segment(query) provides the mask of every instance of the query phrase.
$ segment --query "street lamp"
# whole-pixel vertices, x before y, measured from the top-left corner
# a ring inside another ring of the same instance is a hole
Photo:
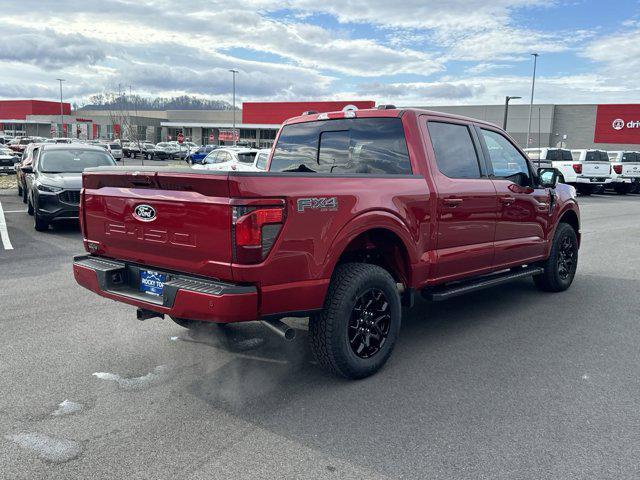
[[[507,131],[507,126],[508,114],[509,104],[510,100],[516,99],[520,99],[523,97],[517,96],[506,96],[505,99],[504,119],[503,120],[503,130]]]
[[[232,131],[234,146],[237,145],[236,136],[236,109],[235,105],[236,85],[236,74],[240,72],[237,71],[239,70],[231,69],[228,71],[231,72],[233,76],[233,129]]]
[[[62,82],[67,81],[64,79],[58,78],[57,81],[59,81],[60,89],[60,121],[61,135],[59,136],[62,136],[62,132],[64,128],[64,122],[63,124],[64,116],[63,105],[62,86]]]
[[[530,141],[531,126],[532,114],[533,103],[534,97],[535,81],[536,75],[537,59],[540,54],[532,53],[534,60],[532,80],[531,94],[529,115],[528,122],[528,127],[526,141],[526,146],[529,147]]]

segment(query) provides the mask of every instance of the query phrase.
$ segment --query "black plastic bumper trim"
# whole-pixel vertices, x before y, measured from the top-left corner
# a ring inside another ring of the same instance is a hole
[[[133,263],[120,261],[92,255],[80,255],[74,257],[74,265],[78,265],[95,270],[100,289],[107,292],[170,308],[172,307],[179,290],[201,293],[216,296],[235,294],[249,294],[258,292],[255,286],[246,286],[174,272],[161,268]],[[167,280],[164,285],[163,296],[155,296],[139,291],[140,270],[149,270],[167,275]]]

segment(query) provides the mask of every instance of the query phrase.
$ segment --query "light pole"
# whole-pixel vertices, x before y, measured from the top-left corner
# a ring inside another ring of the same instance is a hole
[[[59,81],[60,89],[60,120],[61,136],[64,129],[64,122],[63,124],[64,116],[63,105],[62,86],[62,82],[67,81],[64,79],[58,78],[57,81]]]
[[[235,104],[236,88],[236,74],[240,72],[237,71],[239,70],[231,69],[228,71],[231,72],[233,76],[233,128],[232,132],[233,138],[233,142],[234,146],[237,145],[236,136],[236,108]]]
[[[526,141],[526,146],[529,147],[530,141],[531,126],[532,114],[533,103],[534,97],[535,81],[536,75],[537,59],[540,54],[535,53],[531,54],[534,58],[533,72],[532,81],[531,93],[530,106],[528,122],[528,127]]]
[[[505,99],[504,119],[503,120],[503,130],[507,131],[507,126],[508,114],[509,104],[510,100],[516,99],[520,99],[523,97],[517,96],[506,96]]]

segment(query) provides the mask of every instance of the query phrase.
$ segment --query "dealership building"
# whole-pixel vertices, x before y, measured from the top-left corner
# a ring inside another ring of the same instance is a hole
[[[80,109],[73,111],[69,103],[34,100],[0,100],[0,136],[68,136],[85,139],[138,138],[153,142],[175,140],[180,133],[197,144],[233,144],[234,138],[239,142],[258,147],[271,147],[278,129],[285,119],[310,111],[322,112],[356,108],[373,108],[377,104],[374,100],[354,101],[305,102],[245,102],[240,110],[205,110],[139,111],[125,108],[118,111]],[[608,150],[640,150],[640,104],[578,104],[574,105],[548,104],[534,105],[532,109],[526,104],[511,104],[508,109],[507,130],[520,145],[525,147],[529,128],[529,147],[563,146],[569,148],[598,148]],[[425,106],[417,107],[484,120],[502,126],[505,112],[505,105],[451,106]]]

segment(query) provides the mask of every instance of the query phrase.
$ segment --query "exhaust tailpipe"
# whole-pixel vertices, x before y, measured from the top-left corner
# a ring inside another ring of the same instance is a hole
[[[262,320],[261,323],[280,336],[286,340],[290,341],[295,338],[295,330],[283,322],[279,320]]]
[[[136,315],[137,319],[141,321],[146,320],[157,317],[158,318],[164,319],[164,314],[158,313],[150,310],[139,308],[137,308],[136,313]]]

